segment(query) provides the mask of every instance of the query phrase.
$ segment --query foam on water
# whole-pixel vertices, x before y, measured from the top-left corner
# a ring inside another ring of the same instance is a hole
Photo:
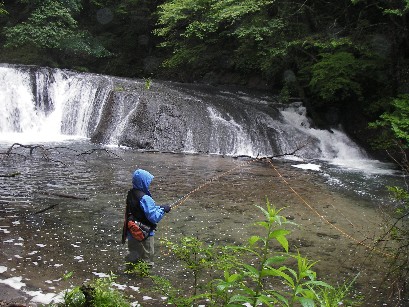
[[[316,164],[308,163],[307,164],[303,164],[291,165],[294,167],[306,170],[309,170],[320,171],[321,166]]]
[[[325,162],[352,172],[362,172],[368,174],[382,174],[386,175],[395,173],[396,171],[391,164],[381,162],[370,158],[367,153],[354,142],[343,132],[341,126],[337,129],[327,130],[323,130],[312,128],[309,120],[306,115],[306,108],[299,104],[292,105],[294,106],[281,111],[286,121],[304,133],[319,141],[320,156],[316,157],[316,160],[321,160]]]

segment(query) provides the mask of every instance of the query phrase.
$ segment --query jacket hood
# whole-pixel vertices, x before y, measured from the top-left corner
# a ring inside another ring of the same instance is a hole
[[[142,169],[137,169],[134,173],[132,178],[133,188],[137,189],[141,191],[150,196],[151,196],[151,194],[149,190],[150,185],[154,177],[154,176],[147,171]]]

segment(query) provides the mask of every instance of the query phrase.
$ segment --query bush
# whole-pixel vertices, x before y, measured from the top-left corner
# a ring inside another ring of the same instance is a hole
[[[88,307],[92,306],[99,307],[109,307],[113,306],[118,307],[127,307],[131,306],[127,300],[122,293],[116,290],[111,287],[116,277],[112,273],[110,277],[97,279],[88,285],[77,286],[70,290],[65,292],[64,297],[64,302],[57,305],[57,306],[62,307]]]

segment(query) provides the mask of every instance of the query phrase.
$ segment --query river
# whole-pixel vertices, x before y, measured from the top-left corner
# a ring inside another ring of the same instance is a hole
[[[157,203],[171,203],[186,195],[190,197],[164,217],[156,234],[156,263],[153,273],[170,278],[182,285],[188,283],[187,276],[160,243],[163,238],[175,240],[183,236],[194,236],[210,244],[241,244],[256,231],[251,225],[263,217],[256,205],[264,206],[267,198],[297,225],[290,236],[290,249],[319,262],[315,266],[319,278],[332,283],[350,280],[360,273],[355,285],[355,295],[363,295],[367,306],[389,305],[397,299],[389,295],[391,281],[384,279],[389,256],[382,252],[382,246],[373,247],[373,243],[384,231],[384,213],[392,206],[385,185],[402,185],[403,179],[390,165],[373,160],[338,127],[328,130],[318,130],[309,118],[301,101],[283,105],[270,93],[250,93],[242,90],[197,84],[184,84],[154,80],[148,88],[144,80],[119,78],[44,67],[0,64],[0,185],[0,285],[7,284],[21,291],[34,302],[51,303],[62,290],[114,272],[118,277],[116,286],[127,292],[133,300],[144,306],[159,306],[164,303],[159,294],[148,298],[150,285],[146,280],[133,278],[124,273],[124,258],[127,249],[120,242],[125,196],[131,185],[131,175],[136,168],[143,168],[155,174],[152,192]],[[254,159],[267,156],[283,156],[281,160]],[[74,272],[70,281],[62,278],[67,272]],[[31,147],[17,145],[7,154],[14,141]]]
[[[172,278],[179,284],[189,283],[179,266],[160,243],[162,238],[176,240],[182,236],[194,236],[210,244],[241,244],[256,231],[251,224],[262,219],[262,213],[254,205],[264,206],[267,198],[298,226],[293,228],[290,237],[290,249],[318,262],[315,266],[319,279],[333,283],[351,279],[360,273],[354,288],[355,295],[363,295],[367,306],[390,305],[397,297],[389,297],[390,281],[384,281],[388,258],[377,249],[369,250],[384,229],[382,211],[389,205],[385,184],[398,183],[401,179],[393,170],[375,162],[363,172],[322,161],[272,160],[241,159],[216,155],[148,152],[121,147],[98,146],[84,139],[53,143],[42,143],[30,153],[28,148],[16,146],[8,156],[4,154],[12,143],[1,143],[0,148],[0,175],[19,173],[13,177],[1,177],[0,210],[0,283],[7,283],[27,293],[33,302],[51,302],[62,290],[112,272],[117,275],[116,285],[142,306],[160,306],[164,303],[160,295],[154,296],[143,290],[150,285],[146,280],[124,274],[124,258],[127,249],[120,241],[126,191],[131,187],[131,175],[136,168],[146,169],[155,175],[151,191],[157,203],[171,203],[193,191],[185,201],[170,212],[159,225],[155,240],[156,258],[153,273]],[[68,272],[74,272],[70,281],[61,278]]]

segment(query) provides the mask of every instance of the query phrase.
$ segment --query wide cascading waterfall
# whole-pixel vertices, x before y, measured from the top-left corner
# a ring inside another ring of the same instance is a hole
[[[1,139],[5,140],[38,142],[49,141],[57,141],[69,138],[88,137],[91,131],[90,127],[95,126],[100,120],[103,104],[106,99],[108,92],[105,85],[111,82],[108,78],[100,78],[95,86],[94,79],[88,74],[75,74],[59,70],[21,66],[17,67],[0,66],[0,105],[4,111],[1,115],[0,128]]]
[[[316,158],[335,159],[342,155],[342,147],[346,148],[349,153],[354,152],[364,157],[364,153],[341,131],[330,132],[311,128],[301,104],[281,105],[275,102],[273,98],[265,94],[252,94],[209,86],[156,81],[147,84],[142,80],[120,78],[55,69],[2,64],[0,68],[0,106],[3,111],[0,115],[0,140],[18,142],[33,142],[54,141],[79,137],[88,138],[97,143],[120,145],[143,149],[179,152],[194,152],[229,155],[270,156],[286,154],[298,149],[297,154],[305,158]]]

